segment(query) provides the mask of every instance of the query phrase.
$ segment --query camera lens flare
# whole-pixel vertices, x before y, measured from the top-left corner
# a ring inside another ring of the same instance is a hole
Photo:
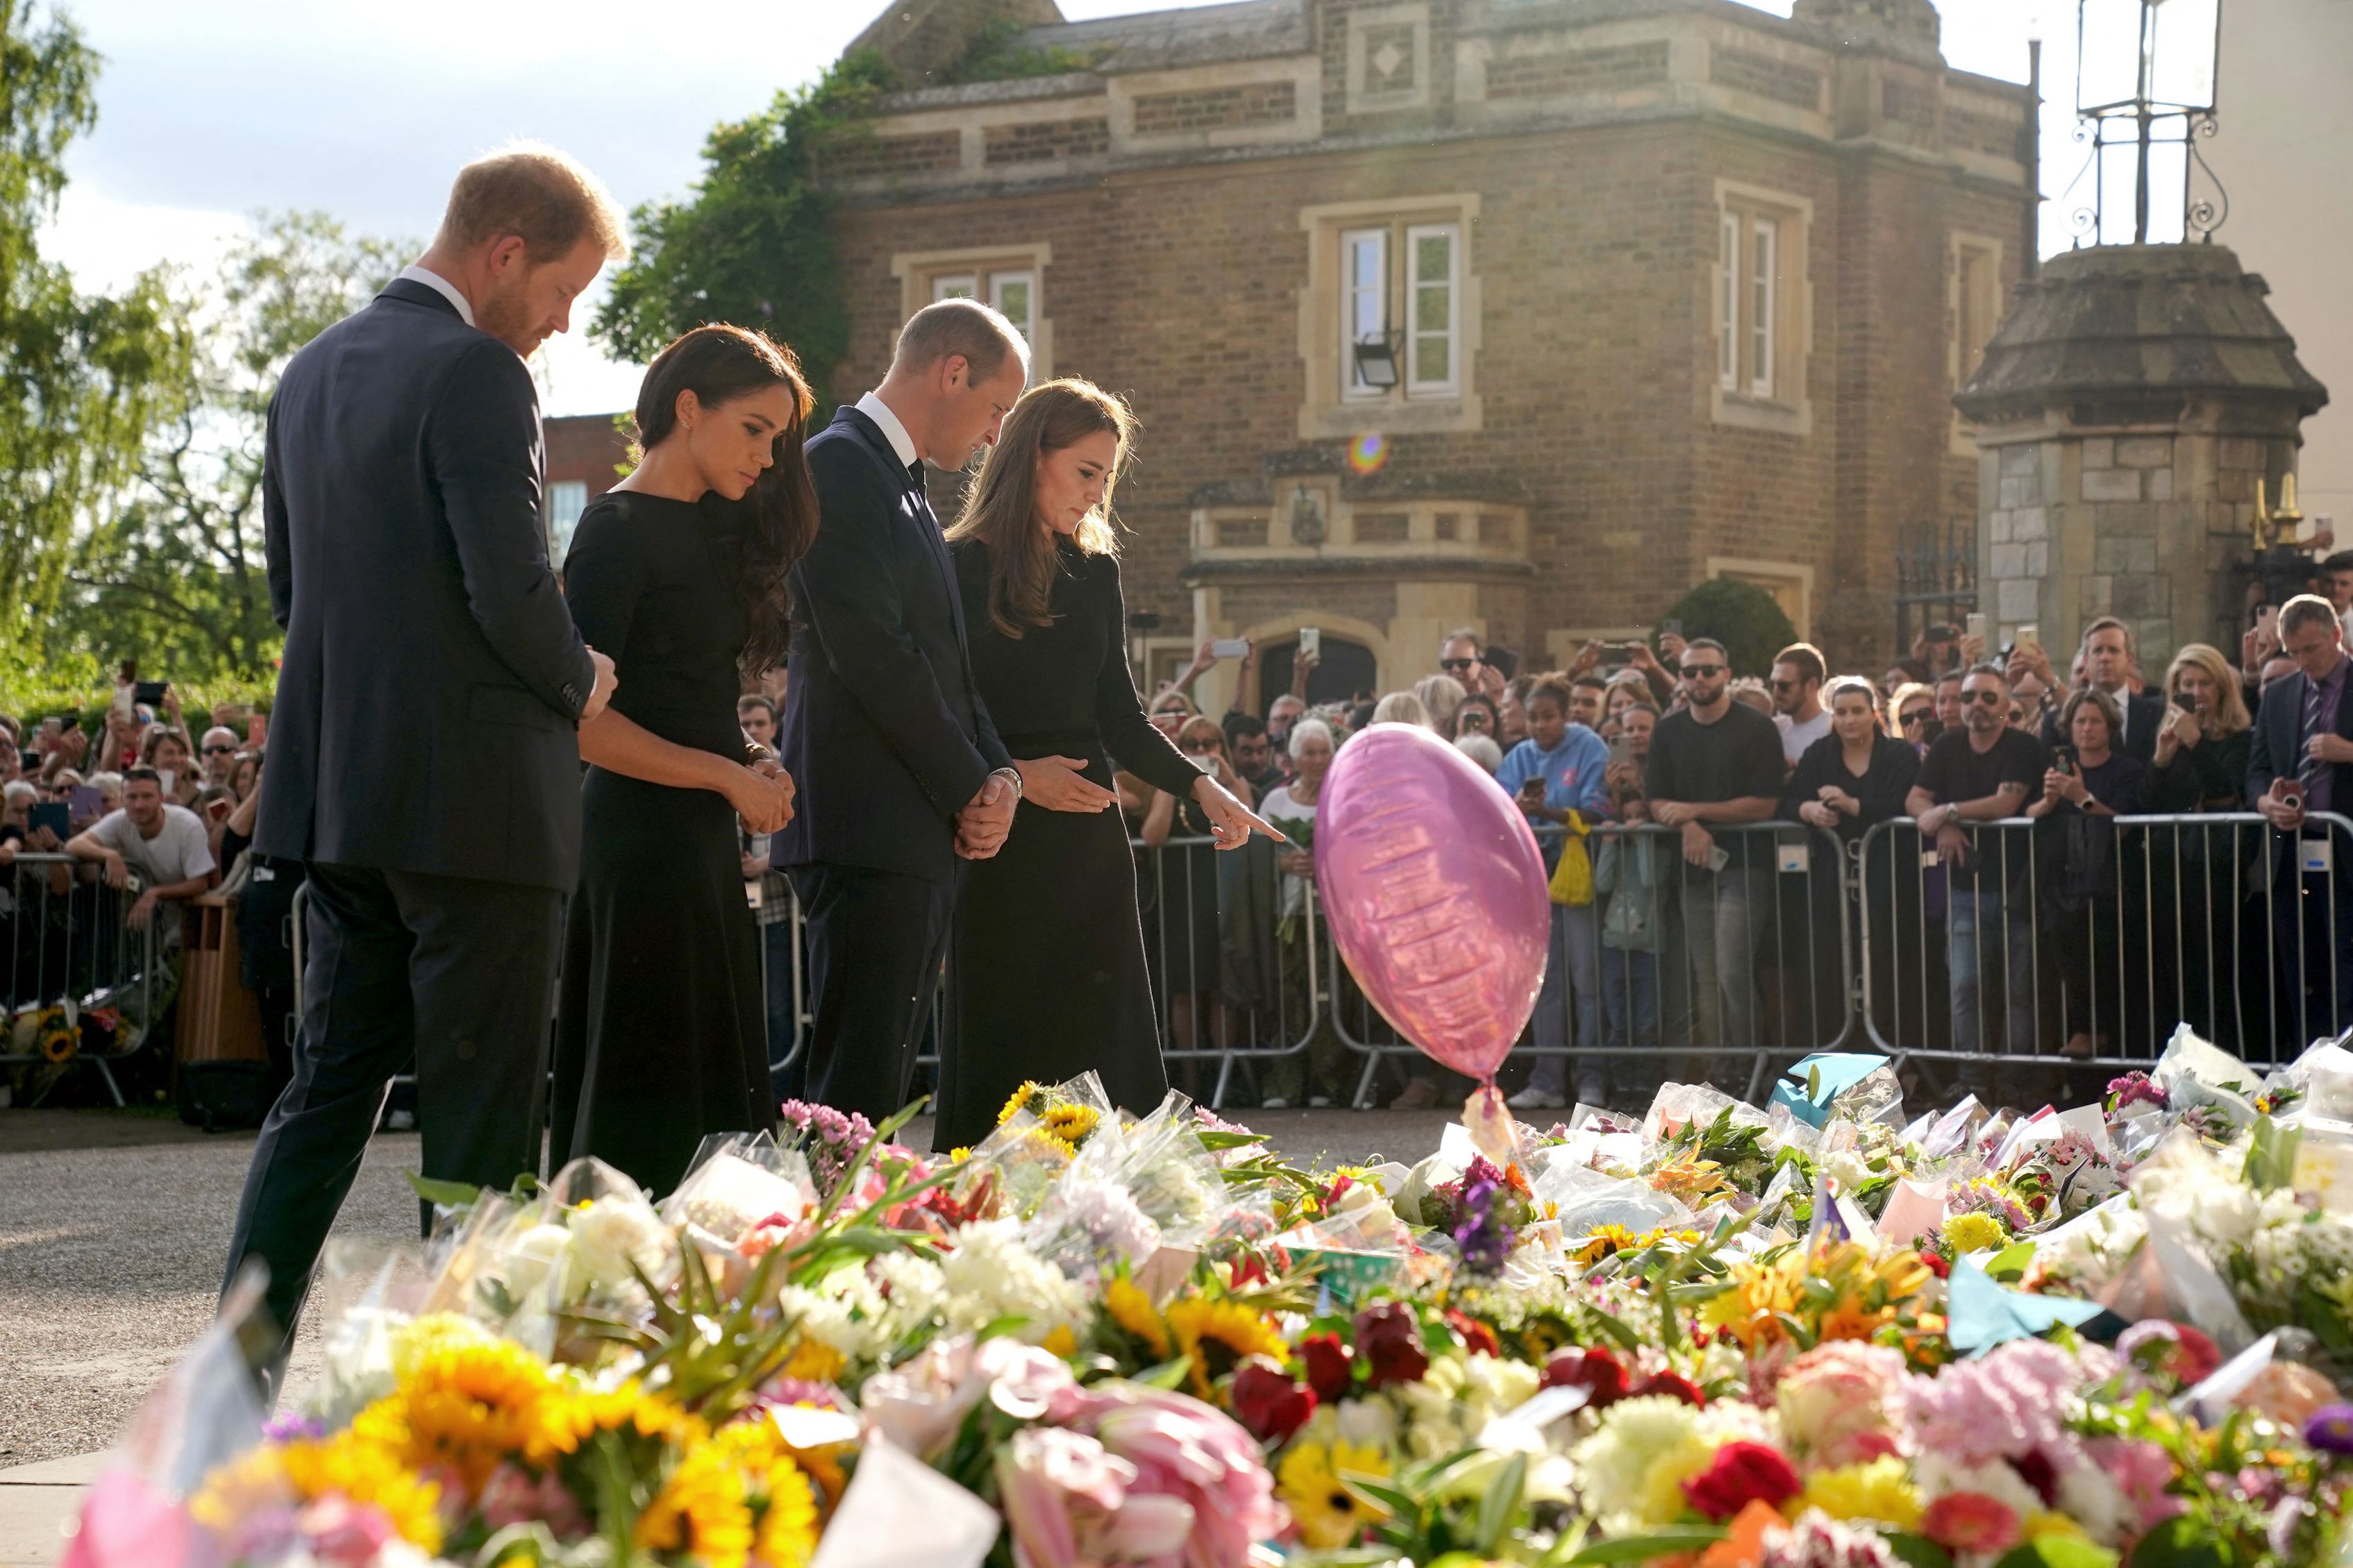
[[[1389,456],[1389,445],[1384,437],[1376,431],[1357,435],[1350,443],[1347,460],[1351,469],[1359,475],[1376,473],[1386,465]]]

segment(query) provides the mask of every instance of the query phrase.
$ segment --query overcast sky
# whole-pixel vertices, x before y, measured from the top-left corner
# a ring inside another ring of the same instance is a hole
[[[65,5],[106,59],[99,83],[100,125],[69,157],[72,183],[45,247],[90,287],[106,287],[164,258],[204,266],[255,209],[325,208],[359,231],[422,239],[433,226],[453,170],[470,156],[518,136],[565,147],[597,172],[625,205],[683,193],[699,172],[701,145],[712,125],[759,110],[779,89],[812,79],[865,25],[881,0],[786,0],[751,5],[678,0],[656,7],[617,0],[407,0],[384,6],[299,0],[86,0]],[[2064,101],[2072,74],[2073,5],[2067,0],[1940,0],[1947,59],[1958,68],[2023,81],[2028,34],[2049,16],[2045,92]],[[584,337],[585,310],[571,335],[552,342],[543,378],[550,415],[611,411],[634,400],[638,368],[607,363]],[[1060,0],[1072,19],[1163,8],[1172,0]],[[2045,114],[2046,165],[2065,147],[2064,114]],[[1788,0],[1760,7],[1787,15]]]

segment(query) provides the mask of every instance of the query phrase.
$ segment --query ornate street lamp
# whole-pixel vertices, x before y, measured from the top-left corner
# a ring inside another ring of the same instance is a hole
[[[2109,215],[2121,218],[2126,190],[2130,191],[2133,245],[2148,244],[2152,213],[2152,174],[2168,189],[2179,175],[2184,240],[2193,232],[2209,240],[2227,211],[2227,203],[2190,196],[2189,171],[2193,161],[2213,178],[2196,149],[2196,139],[2214,134],[2221,0],[2081,0],[2078,21],[2076,138],[2090,143],[2093,202],[2072,216],[2079,245],[2109,243]],[[2179,148],[2164,154],[2162,168],[2153,168],[2161,149]]]

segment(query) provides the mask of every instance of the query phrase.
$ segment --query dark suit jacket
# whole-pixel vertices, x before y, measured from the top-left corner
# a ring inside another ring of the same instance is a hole
[[[974,682],[954,565],[918,479],[899,464],[886,436],[867,416],[845,405],[805,449],[821,511],[816,541],[791,574],[794,618],[780,758],[797,784],[796,816],[776,841],[772,859],[779,868],[822,861],[947,881],[955,875],[953,817],[978,792],[989,773],[1011,763]]]
[[[2115,750],[2146,763],[2153,759],[2156,738],[2166,713],[2166,699],[2154,691],[2127,696],[2124,743]],[[2042,738],[2046,745],[2072,744],[2072,738],[2061,730],[2059,719],[2070,692],[2062,694],[2059,705],[2044,716]]]
[[[535,389],[523,362],[501,341],[466,325],[444,297],[423,284],[395,279],[367,308],[325,331],[290,361],[269,408],[263,491],[272,612],[286,633],[255,846],[266,855],[349,866],[422,872],[570,890],[577,879],[581,826],[576,718],[593,690],[594,670],[549,564],[541,504],[544,456]]]
[[[2247,810],[2267,794],[2274,778],[2298,776],[2304,760],[2297,743],[2301,732],[2306,680],[2300,673],[2278,681],[2263,698],[2253,730],[2246,781]],[[2353,816],[2353,764],[2325,764],[2330,772],[2330,809],[2333,815]],[[2353,672],[2348,672],[2348,685],[2340,696],[2335,721],[2335,733],[2353,740]]]

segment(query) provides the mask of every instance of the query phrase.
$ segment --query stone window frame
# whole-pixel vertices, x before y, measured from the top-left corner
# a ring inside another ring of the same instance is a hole
[[[965,296],[983,300],[995,307],[1002,297],[1002,283],[1020,279],[1029,286],[1030,319],[1026,334],[1030,347],[1030,384],[1053,378],[1052,321],[1046,312],[1045,274],[1051,262],[1051,244],[1039,242],[893,254],[890,273],[902,283],[902,321],[960,284]]]
[[[1799,641],[1809,640],[1816,574],[1814,566],[1798,563],[1724,556],[1708,556],[1704,563],[1708,580],[1723,578],[1748,583],[1771,594],[1787,614],[1790,608],[1782,590],[1792,593],[1798,610],[1788,616]]]
[[[1999,237],[1956,228],[1948,233],[1947,263],[1947,358],[1948,392],[1957,392],[1981,363],[1985,346],[2002,319],[2007,292],[2001,279],[2007,247]],[[1976,455],[1976,426],[1954,409],[1950,425],[1950,450],[1958,457]],[[1974,292],[1978,296],[1973,302],[1970,272],[1972,259],[1981,262],[1981,277]],[[1974,350],[1968,345],[1973,323],[1981,320],[1983,334]]]
[[[1808,388],[1813,331],[1813,305],[1810,258],[1814,203],[1794,193],[1719,179],[1715,184],[1715,210],[1708,280],[1708,371],[1712,423],[1804,437],[1811,434],[1811,402]],[[1757,259],[1763,244],[1771,247],[1770,288],[1761,298],[1769,358],[1761,362],[1756,352]]]
[[[1345,81],[1345,110],[1348,114],[1375,113],[1424,109],[1432,102],[1430,28],[1428,5],[1416,2],[1362,9],[1348,13]],[[1375,93],[1367,90],[1367,28],[1409,25],[1413,35],[1413,88],[1407,92]]]
[[[1482,197],[1472,191],[1407,198],[1312,205],[1300,208],[1299,223],[1309,237],[1309,276],[1300,296],[1299,349],[1306,374],[1298,427],[1303,440],[1345,437],[1362,432],[1371,413],[1384,432],[1476,432],[1483,427],[1483,405],[1476,385],[1483,325],[1476,236]],[[1443,226],[1453,231],[1452,383],[1411,385],[1409,342],[1399,341],[1399,385],[1383,394],[1351,388],[1354,359],[1343,268],[1349,238],[1377,229],[1387,230],[1384,323],[1406,320],[1405,246],[1409,233]]]

